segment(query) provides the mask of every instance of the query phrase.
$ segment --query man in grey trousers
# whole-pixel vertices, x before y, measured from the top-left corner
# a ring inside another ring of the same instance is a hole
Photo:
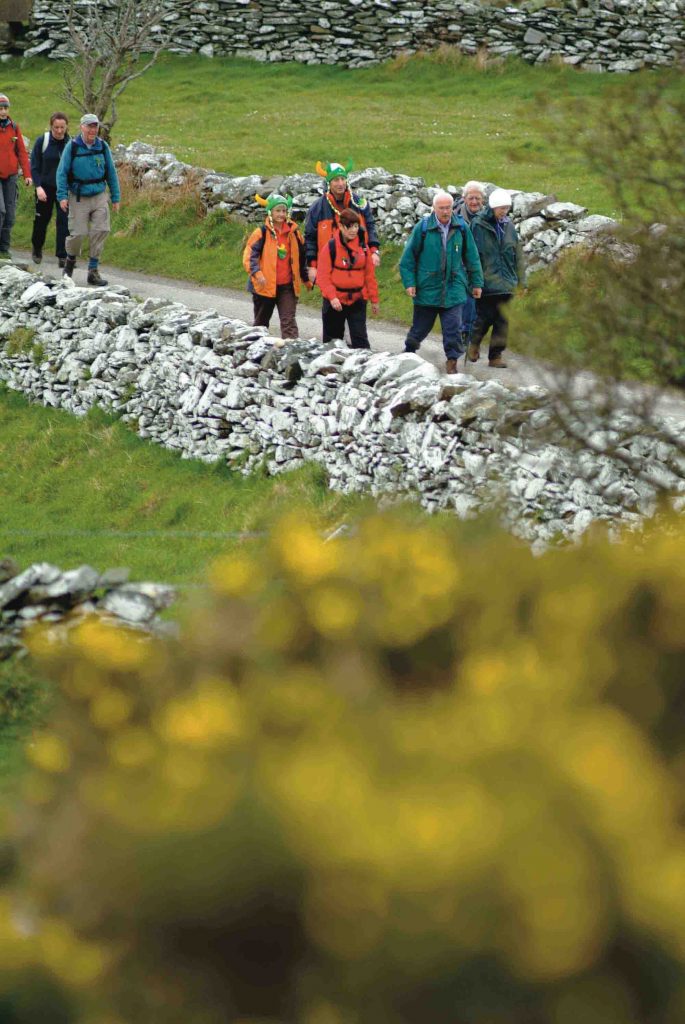
[[[99,260],[107,237],[110,232],[110,213],[107,187],[110,193],[112,208],[117,212],[120,205],[120,188],[116,170],[108,144],[98,136],[99,120],[95,114],[85,113],[80,120],[80,133],[66,145],[56,175],[58,201],[62,210],[69,210],[69,234],[66,240],[66,258],[64,274],[71,277],[84,240],[89,239],[88,284],[105,286],[108,282],[99,274]]]

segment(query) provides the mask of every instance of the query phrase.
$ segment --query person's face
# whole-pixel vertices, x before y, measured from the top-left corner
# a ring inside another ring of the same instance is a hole
[[[0,104],[0,119],[9,117],[9,106],[6,104]]]
[[[493,208],[493,213],[497,221],[500,221],[504,219],[508,213],[510,208],[509,206],[501,206]]]
[[[332,178],[330,182],[330,190],[336,199],[340,199],[343,197],[347,187],[347,179],[342,176],[337,176],[339,177]]]
[[[64,138],[67,128],[67,121],[58,117],[52,124],[50,129],[53,137],[59,140]]]
[[[465,205],[468,211],[473,214],[477,213],[482,209],[484,200],[480,192],[470,191],[465,195],[464,200]]]
[[[287,216],[287,207],[281,204],[273,208],[271,212],[271,216],[274,224],[277,226],[281,226],[285,223]]]
[[[358,236],[359,230],[359,223],[354,223],[349,225],[341,224],[341,231],[343,239],[347,242]]]
[[[453,207],[453,201],[445,199],[444,200],[440,200],[435,204],[434,209],[438,221],[444,224],[448,223],[452,215]]]
[[[81,133],[85,142],[89,144],[93,143],[98,135],[99,125],[97,124],[89,124],[87,125],[81,125]]]

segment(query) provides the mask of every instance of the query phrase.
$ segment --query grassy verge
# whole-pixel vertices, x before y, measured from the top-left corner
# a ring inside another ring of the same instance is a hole
[[[128,565],[134,577],[176,583],[202,580],[207,563],[240,542],[215,534],[261,531],[293,504],[307,508],[323,526],[343,518],[352,509],[361,506],[361,499],[342,496],[328,489],[324,473],[315,466],[274,478],[258,474],[245,477],[221,464],[212,467],[198,461],[182,460],[176,454],[139,439],[128,426],[96,410],[80,421],[67,413],[29,404],[21,396],[7,392],[0,394],[0,459],[3,465],[3,513],[0,532],[3,553],[22,563],[46,560],[66,567],[85,562],[101,567]]]

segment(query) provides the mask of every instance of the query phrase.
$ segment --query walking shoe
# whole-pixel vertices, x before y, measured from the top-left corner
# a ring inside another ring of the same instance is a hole
[[[477,362],[480,357],[480,350],[478,346],[472,343],[468,345],[467,357],[470,362]]]
[[[102,278],[97,267],[88,271],[87,282],[89,285],[100,286],[104,286],[108,284],[108,281]]]
[[[42,249],[33,248],[32,253],[32,260],[34,264],[40,264],[42,261]]]
[[[508,364],[503,358],[502,356],[498,356],[492,359],[489,359],[489,367],[494,368],[507,368]]]
[[[66,258],[64,257],[59,257],[58,260],[58,267],[63,269],[65,267],[66,263]]]
[[[76,257],[67,256],[64,262],[64,269],[63,276],[72,277],[76,263]]]
[[[446,364],[446,374],[456,374],[458,371],[457,367],[458,359],[447,359]]]

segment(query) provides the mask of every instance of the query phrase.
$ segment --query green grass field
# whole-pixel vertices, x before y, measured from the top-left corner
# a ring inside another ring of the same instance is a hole
[[[0,554],[12,557],[23,567],[34,561],[47,561],[68,569],[87,562],[99,570],[115,566],[128,566],[133,579],[148,579],[181,585],[177,614],[186,592],[183,585],[201,584],[211,561],[241,545],[262,544],[261,533],[293,507],[304,508],[323,529],[337,524],[367,504],[365,498],[343,496],[327,489],[325,474],[315,465],[273,479],[258,473],[247,478],[222,466],[182,460],[175,454],[139,439],[128,426],[96,410],[84,419],[34,405],[15,393],[0,390],[0,462],[2,466],[2,518],[0,522]],[[49,706],[49,686],[34,670],[29,661],[0,662],[0,794],[6,777],[14,776],[20,759],[19,748],[27,729]],[[255,534],[245,539],[231,534]]]
[[[623,88],[622,76],[581,73],[565,66],[532,67],[516,60],[485,68],[448,50],[363,69],[292,64],[262,64],[238,59],[167,55],[122,95],[113,142],[141,140],[172,150],[182,160],[232,174],[271,174],[313,171],[316,160],[353,158],[357,167],[380,165],[388,170],[424,176],[429,183],[458,184],[474,177],[521,189],[551,191],[610,215],[616,212],[600,177],[590,177],[574,147],[570,128],[567,147],[561,146],[558,135],[578,102],[588,103],[591,116],[601,117],[604,103]],[[12,99],[12,115],[31,139],[44,130],[50,112],[60,105],[61,72],[58,63],[39,59],[23,62],[15,59],[3,65],[0,86]]]

